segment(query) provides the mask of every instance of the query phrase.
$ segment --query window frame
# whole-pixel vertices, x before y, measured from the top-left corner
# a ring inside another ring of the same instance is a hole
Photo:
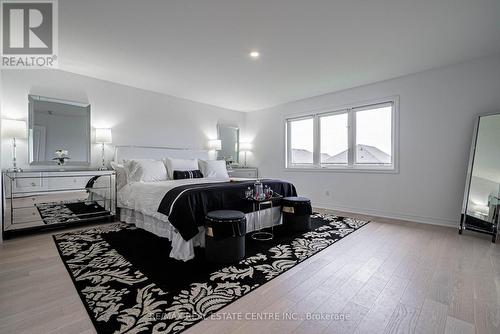
[[[297,164],[289,162],[292,156],[291,137],[288,133],[290,132],[290,128],[289,123],[293,121],[299,121],[303,120],[312,119],[313,121],[313,147],[316,147],[315,137],[316,125],[316,121],[314,115],[307,115],[305,116],[295,117],[286,121],[286,125],[285,127],[287,135],[286,136],[286,156],[287,164],[290,164],[291,168],[312,168],[315,164],[315,152],[313,152],[313,163],[309,163]]]
[[[332,107],[290,115],[284,117],[285,139],[285,171],[312,171],[367,172],[399,173],[399,96],[388,97],[355,103],[338,107]],[[391,165],[371,164],[355,164],[356,154],[355,148],[356,146],[356,112],[384,105],[392,105],[391,126]],[[348,161],[347,165],[335,165],[321,164],[321,130],[320,121],[321,117],[333,115],[347,113],[348,119]],[[290,123],[291,121],[313,118],[313,164],[295,164],[290,161],[291,157],[291,144]]]

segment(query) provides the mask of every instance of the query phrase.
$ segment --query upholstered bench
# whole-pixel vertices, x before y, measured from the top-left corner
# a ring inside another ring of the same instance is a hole
[[[207,260],[211,262],[226,263],[236,262],[244,258],[245,253],[246,218],[243,212],[232,210],[218,210],[207,213],[205,220],[205,256]]]
[[[294,232],[298,232],[307,231],[311,229],[311,221],[310,216],[312,213],[312,208],[310,199],[303,197],[284,197],[281,202],[282,206],[283,220],[283,224],[284,228],[288,231]]]

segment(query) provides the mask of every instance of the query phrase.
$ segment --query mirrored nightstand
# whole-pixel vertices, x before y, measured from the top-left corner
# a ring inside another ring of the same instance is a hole
[[[228,173],[230,177],[239,178],[258,178],[258,168],[254,167],[233,167],[230,169],[228,169]]]

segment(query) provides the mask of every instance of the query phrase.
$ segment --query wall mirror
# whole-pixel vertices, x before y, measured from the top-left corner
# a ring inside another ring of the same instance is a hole
[[[495,242],[499,217],[500,199],[500,113],[480,116],[475,124],[473,140],[471,148],[461,220],[460,228],[459,232],[462,233],[462,230],[467,229],[492,235],[492,241]]]
[[[235,126],[219,124],[217,126],[218,139],[221,140],[221,149],[218,153],[218,159],[226,160],[230,164],[239,162],[239,128]]]
[[[29,157],[30,165],[53,165],[57,163],[53,160],[57,149],[67,150],[70,159],[66,164],[75,166],[90,165],[90,160],[91,131],[90,124],[90,105],[86,103],[75,102],[33,95],[29,95]]]

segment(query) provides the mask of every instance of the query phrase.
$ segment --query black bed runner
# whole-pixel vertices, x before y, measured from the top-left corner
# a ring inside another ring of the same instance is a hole
[[[198,226],[202,226],[204,222],[204,218],[207,212],[214,210],[228,209],[237,210],[248,213],[253,211],[252,203],[246,200],[244,195],[247,188],[252,187],[255,181],[238,181],[203,184],[192,184],[179,186],[172,189],[166,193],[159,206],[158,212],[167,215],[171,224],[176,228],[185,240],[189,240],[198,234]],[[283,196],[296,196],[297,193],[294,185],[288,182],[278,180],[264,179],[261,182],[275,192]]]

